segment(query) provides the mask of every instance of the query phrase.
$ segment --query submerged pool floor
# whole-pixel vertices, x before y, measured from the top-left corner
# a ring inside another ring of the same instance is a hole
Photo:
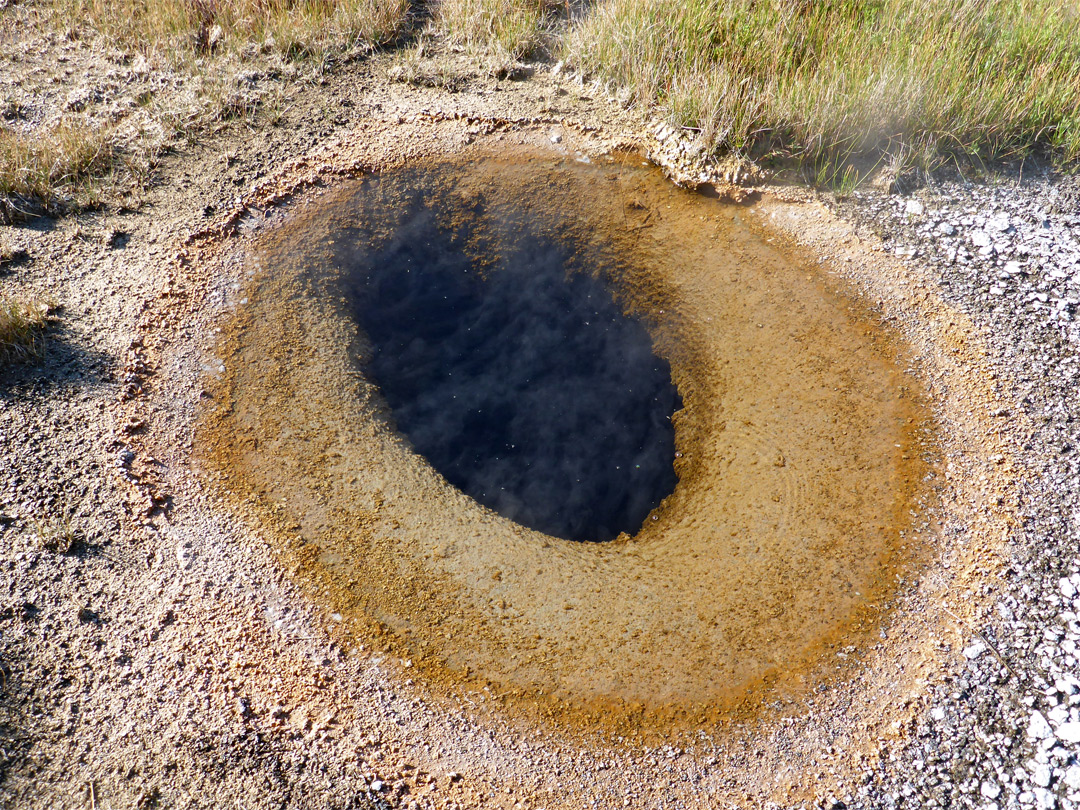
[[[740,220],[739,210],[674,188],[652,169],[616,161],[600,165],[525,152],[424,162],[344,184],[262,235],[251,257],[251,287],[222,344],[225,372],[201,427],[200,452],[261,515],[303,581],[360,641],[398,652],[431,687],[485,691],[546,720],[635,730],[712,722],[765,695],[808,689],[836,672],[835,647],[871,640],[900,578],[921,564],[920,520],[928,495],[933,429],[917,382],[902,369],[903,346],[813,270]]]
[[[355,196],[376,204],[395,220],[389,234],[384,220],[359,223],[337,242],[337,259],[353,317],[371,345],[361,364],[388,403],[397,428],[449,483],[505,517],[547,534],[571,540],[601,541],[636,532],[647,516],[676,486],[673,414],[681,405],[666,361],[654,354],[650,334],[641,321],[625,315],[595,268],[585,266],[575,245],[543,233],[528,217],[492,224],[480,209],[463,210],[437,194],[439,179],[421,171],[367,179]]]

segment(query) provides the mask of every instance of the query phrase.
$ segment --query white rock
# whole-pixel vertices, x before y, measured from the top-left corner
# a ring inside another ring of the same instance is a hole
[[[1045,763],[1038,763],[1032,768],[1031,775],[1032,782],[1039,787],[1046,788],[1050,783],[1052,772],[1051,767]]]
[[[1053,730],[1041,712],[1035,710],[1030,719],[1027,734],[1030,739],[1039,740],[1048,738],[1053,736]]]
[[[1071,721],[1062,724],[1057,728],[1056,733],[1057,738],[1062,741],[1069,744],[1075,744],[1080,743],[1080,722]]]
[[[1005,214],[997,214],[989,219],[987,223],[988,226],[1003,232],[1008,230],[1011,226],[1010,218]]]
[[[992,242],[991,238],[986,232],[977,230],[972,232],[970,236],[971,243],[977,247],[985,248],[990,246]]]
[[[990,781],[982,781],[980,788],[980,792],[983,797],[992,800],[997,798],[1001,794],[1001,789],[999,785]]]
[[[1075,763],[1066,769],[1063,779],[1064,783],[1072,790],[1080,790],[1080,763]]]
[[[1060,581],[1060,588],[1063,595],[1068,599],[1072,599],[1076,597],[1077,591],[1075,586],[1070,578],[1062,578]]]
[[[937,226],[937,231],[943,235],[948,236],[953,236],[956,232],[955,226],[947,222],[942,222]]]
[[[925,209],[924,205],[918,200],[912,199],[907,201],[905,208],[905,212],[910,215],[920,216],[924,213]]]
[[[1051,726],[1056,728],[1069,721],[1069,715],[1068,708],[1060,705],[1047,712],[1047,718]]]
[[[963,650],[963,655],[970,660],[974,660],[978,658],[986,651],[986,647],[982,642],[976,641],[968,647]]]

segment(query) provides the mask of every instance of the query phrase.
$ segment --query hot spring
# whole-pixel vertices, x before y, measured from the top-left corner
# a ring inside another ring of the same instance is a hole
[[[680,190],[637,161],[590,162],[508,149],[500,154],[424,160],[343,183],[261,233],[248,257],[250,285],[220,347],[225,366],[199,434],[202,456],[256,509],[300,582],[360,641],[395,653],[434,691],[481,691],[547,723],[639,730],[711,723],[779,692],[805,690],[837,673],[836,647],[872,639],[899,581],[922,563],[921,517],[929,496],[934,429],[919,384],[905,369],[905,347],[865,309],[769,234],[742,222],[739,209]]]

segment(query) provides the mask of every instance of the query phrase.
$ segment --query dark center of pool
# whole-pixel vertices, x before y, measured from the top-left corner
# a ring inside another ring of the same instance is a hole
[[[667,362],[656,355],[647,328],[623,310],[593,268],[582,267],[581,251],[549,234],[537,233],[526,221],[492,227],[479,206],[465,218],[420,188],[392,195],[397,212],[390,231],[358,228],[338,243],[352,315],[371,343],[361,362],[390,405],[397,428],[448,482],[499,514],[541,532],[571,540],[600,541],[636,532],[650,513],[675,487],[673,413],[682,406]],[[374,178],[368,185],[391,182]]]

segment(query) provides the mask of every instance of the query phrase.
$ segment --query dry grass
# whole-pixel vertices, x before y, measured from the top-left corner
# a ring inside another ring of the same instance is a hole
[[[24,135],[0,124],[0,218],[16,219],[22,205],[50,207],[65,201],[74,201],[85,204],[96,192],[96,182],[112,168],[116,153],[114,134],[109,126],[95,126],[83,118],[73,117],[48,131]],[[9,211],[3,210],[4,200]]]
[[[519,59],[534,53],[544,42],[554,16],[566,7],[566,3],[555,0],[441,0],[436,11],[436,25],[454,42],[476,48],[491,49],[497,58]]]
[[[77,550],[82,539],[82,535],[71,512],[59,512],[48,514],[41,518],[34,521],[34,526],[38,548],[60,554],[69,554]]]
[[[26,362],[41,358],[44,346],[44,332],[56,306],[50,302],[36,299],[26,300],[12,297],[0,296],[0,365],[15,362]]]
[[[265,64],[267,55],[292,60],[314,59],[321,65],[338,57],[390,42],[406,29],[409,19],[410,0],[48,0],[41,16],[74,38],[94,39],[196,79],[203,89],[194,108],[150,111],[168,132],[193,138],[214,122],[237,117],[251,119],[262,108],[265,94],[246,87],[239,81],[248,63]],[[92,125],[88,116],[68,117],[51,131],[23,134],[0,124],[0,220],[14,220],[43,208],[81,207],[99,200],[112,187],[146,174],[163,144],[127,135],[122,145],[114,125]]]
[[[699,129],[707,146],[760,157],[778,156],[817,168],[819,179],[831,180],[857,162],[888,156],[932,167],[946,156],[960,154],[995,160],[1046,145],[1065,162],[1080,159],[1080,8],[1074,0],[679,0],[603,0],[567,36],[567,55],[579,68],[628,88],[639,102],[660,104],[675,123]]]
[[[0,272],[2,272],[7,265],[17,263],[23,261],[29,257],[25,249],[17,248],[10,244],[2,237],[0,237]]]
[[[72,27],[88,24],[107,37],[132,50],[180,59],[218,54],[251,55],[274,52],[290,58],[311,56],[323,58],[358,47],[365,48],[390,42],[404,30],[408,20],[409,0],[53,0],[55,6]]]
[[[932,167],[955,155],[989,161],[1046,148],[1064,163],[1080,160],[1080,9],[1076,0],[432,0],[434,27],[453,42],[513,61],[539,51],[558,52],[581,72],[624,88],[640,104],[657,107],[675,124],[697,130],[706,149],[804,166],[818,182],[845,183],[877,164]],[[262,93],[235,90],[228,82],[246,64],[266,55],[331,62],[338,56],[395,41],[409,28],[411,0],[48,0],[62,24],[74,32],[95,31],[111,43],[204,78],[203,105],[217,108],[217,118],[256,115]],[[115,156],[107,133],[74,123],[31,141],[0,128],[0,198],[54,200],[86,187]],[[197,129],[204,123],[186,114],[173,129]]]

